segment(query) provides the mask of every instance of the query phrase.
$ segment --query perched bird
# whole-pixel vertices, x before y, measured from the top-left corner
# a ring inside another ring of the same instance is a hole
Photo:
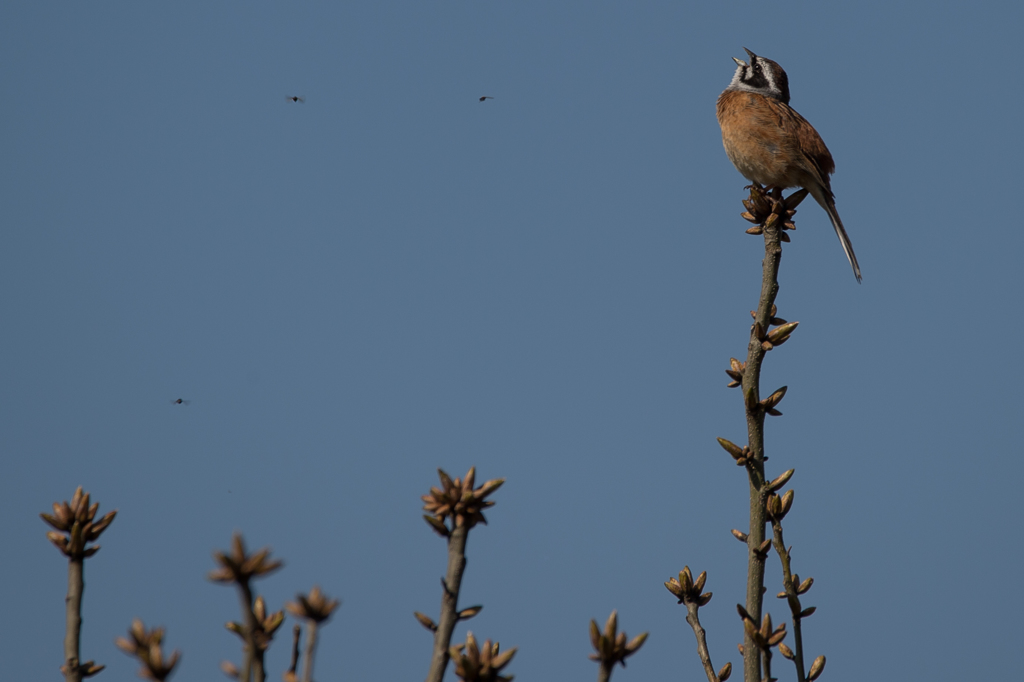
[[[480,102],[484,102],[486,100],[490,99],[494,99],[493,97],[489,96],[481,96],[479,99]]]
[[[295,103],[305,103],[305,98],[300,96],[288,96],[286,99]]]
[[[828,215],[857,278],[861,282],[861,271],[851,243],[836,209],[829,176],[835,171],[834,161],[821,137],[809,122],[789,106],[790,96],[787,75],[780,65],[745,48],[751,63],[733,58],[738,66],[729,85],[717,100],[717,118],[721,128],[726,153],[739,172],[751,182],[782,189],[800,187],[807,190]]]

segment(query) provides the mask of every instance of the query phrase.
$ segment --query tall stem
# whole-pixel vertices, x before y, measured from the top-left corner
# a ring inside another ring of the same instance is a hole
[[[446,577],[443,582],[443,590],[440,615],[436,632],[430,670],[425,682],[442,682],[449,659],[449,649],[453,632],[458,620],[458,612],[457,607],[462,578],[466,563],[465,550],[469,530],[468,526],[463,525],[453,528],[448,537],[448,561]]]
[[[748,444],[751,454],[747,464],[750,492],[750,526],[748,536],[748,567],[746,609],[755,623],[760,623],[764,588],[765,553],[760,549],[765,539],[767,489],[765,485],[764,462],[764,428],[765,410],[760,404],[760,389],[759,384],[761,365],[766,352],[762,346],[763,338],[759,338],[757,332],[765,333],[770,327],[772,307],[778,292],[778,272],[782,253],[779,228],[764,226],[765,253],[761,292],[748,347],[748,354],[742,382],[748,432]],[[748,682],[758,682],[761,678],[761,652],[748,634],[744,636],[744,679]],[[781,192],[775,190],[775,198],[781,201]]]

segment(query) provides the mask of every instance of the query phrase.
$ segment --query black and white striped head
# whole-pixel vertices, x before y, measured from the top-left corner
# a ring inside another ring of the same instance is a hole
[[[737,58],[733,58],[738,67],[727,90],[735,90],[752,92],[764,95],[781,101],[788,104],[790,97],[787,75],[781,66],[774,61],[757,55],[744,47],[750,59],[749,64]]]

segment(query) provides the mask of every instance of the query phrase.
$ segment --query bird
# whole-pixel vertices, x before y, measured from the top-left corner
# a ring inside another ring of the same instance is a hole
[[[172,404],[185,405],[189,405],[191,401],[180,398],[177,399],[173,400],[172,399]]]
[[[294,103],[305,103],[305,98],[300,96],[288,96],[286,99]]]
[[[749,56],[750,64],[734,57],[737,68],[729,85],[717,100],[717,115],[727,156],[739,172],[751,182],[781,189],[800,187],[806,189],[828,215],[858,282],[862,280],[861,271],[850,240],[836,209],[829,176],[836,170],[833,157],[815,128],[789,105],[790,94],[787,74],[779,64],[743,48]]]
[[[488,96],[481,96],[479,99],[480,102],[484,102],[486,100],[490,99],[494,99],[494,97]]]

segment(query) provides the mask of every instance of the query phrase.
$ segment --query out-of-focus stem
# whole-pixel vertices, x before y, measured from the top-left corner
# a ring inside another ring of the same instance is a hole
[[[313,682],[313,666],[315,650],[317,639],[318,627],[316,621],[309,619],[306,629],[306,645],[304,654],[305,658],[303,666],[302,682]]]
[[[239,594],[243,620],[245,625],[245,646],[241,673],[239,678],[240,682],[265,682],[264,657],[264,651],[257,637],[260,627],[253,610],[253,596],[248,580],[238,583]]]

